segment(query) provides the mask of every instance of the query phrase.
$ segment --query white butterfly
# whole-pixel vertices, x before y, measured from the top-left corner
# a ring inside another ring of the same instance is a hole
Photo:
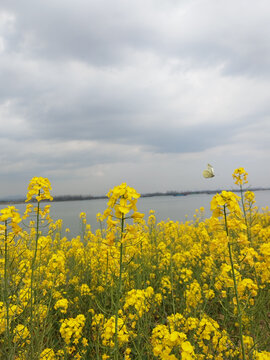
[[[206,178],[211,178],[215,176],[213,167],[209,164],[208,165],[207,170],[204,170],[203,172],[203,176]]]

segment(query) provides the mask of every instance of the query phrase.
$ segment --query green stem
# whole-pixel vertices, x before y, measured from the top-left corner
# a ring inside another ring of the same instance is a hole
[[[7,349],[11,349],[10,327],[9,310],[9,306],[8,287],[8,233],[7,229],[8,223],[7,225],[7,220],[5,220],[5,232],[4,239],[5,237],[4,252],[5,259],[4,268],[4,300],[6,307],[6,323],[7,339],[8,343],[7,344]]]
[[[173,267],[172,254],[172,250],[170,249],[171,250],[170,253],[171,251],[170,258],[170,273],[171,289],[172,305],[173,314],[175,315],[176,311],[175,307],[174,292],[174,286],[173,271]]]
[[[121,241],[122,241],[124,229],[124,224],[125,220],[124,215],[122,212],[121,223]]]
[[[229,236],[228,225],[227,220],[226,205],[224,205],[223,208],[224,216],[225,224],[225,228],[227,236]]]
[[[116,301],[115,318],[115,350],[114,359],[117,360],[119,359],[119,351],[118,332],[118,319],[119,315],[118,314],[120,305],[120,301],[122,289],[122,281],[123,261],[123,243],[122,243],[124,228],[124,223],[125,219],[123,214],[122,213],[121,224],[121,231],[120,250],[119,269],[118,288]]]
[[[228,245],[230,260],[231,266],[235,293],[237,306],[237,317],[239,325],[239,331],[241,346],[242,353],[243,359],[244,360],[246,359],[245,355],[245,351],[243,338],[242,327],[242,315],[241,311],[239,298],[238,293],[237,285],[234,267],[233,259],[232,254],[231,245],[228,241]],[[224,211],[225,227],[227,236],[229,237],[228,225],[227,220],[226,207],[224,204]]]
[[[34,328],[33,321],[34,323],[33,316],[33,309],[34,285],[35,269],[38,245],[39,233],[39,222],[40,218],[39,217],[40,207],[40,203],[38,202],[36,218],[36,231],[35,242],[34,255],[32,260],[31,269],[31,275],[30,296],[30,317],[31,337],[31,359],[33,359],[35,351],[34,350],[34,345],[33,341],[34,337]],[[40,190],[39,192],[38,196],[39,194],[40,196]]]

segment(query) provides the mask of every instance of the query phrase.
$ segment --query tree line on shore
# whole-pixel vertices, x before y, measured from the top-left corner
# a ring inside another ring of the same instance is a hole
[[[175,191],[157,192],[141,194],[141,197],[145,197],[168,196],[183,196],[201,194],[215,194],[220,192],[225,189],[217,189],[213,190],[207,190],[185,191]],[[107,195],[57,195],[53,197],[53,201],[57,202],[70,201],[96,200],[101,199],[107,199]],[[6,197],[5,199],[0,199],[0,204],[13,204],[24,203],[25,199],[22,197],[14,198],[10,198]],[[261,191],[270,190],[270,188],[258,187],[248,189],[251,191]],[[239,189],[230,189],[229,191],[235,192],[239,192]]]

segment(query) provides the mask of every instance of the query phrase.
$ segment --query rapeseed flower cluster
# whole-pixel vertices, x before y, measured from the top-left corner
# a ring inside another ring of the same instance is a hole
[[[123,306],[124,311],[128,310],[129,314],[130,319],[137,319],[142,317],[144,313],[149,311],[151,306],[151,302],[155,301],[156,299],[155,295],[154,290],[152,287],[148,287],[144,290],[145,289],[133,289],[128,292],[125,297],[125,302]],[[134,316],[130,314],[135,313],[135,316]]]
[[[50,193],[51,187],[50,181],[46,178],[40,177],[33,177],[30,182],[28,187],[28,191],[26,201],[27,202],[35,198],[38,203],[42,200],[48,200],[52,201],[54,199],[53,198]]]
[[[30,341],[30,334],[28,329],[25,325],[21,324],[19,324],[15,327],[14,332],[13,343],[20,343],[21,348],[22,347],[26,346],[27,342],[29,345]]]
[[[71,318],[63,320],[60,330],[61,335],[67,345],[69,345],[72,341],[72,343],[77,344],[78,343],[81,336],[82,330],[85,324],[85,316],[81,314],[75,318]]]
[[[8,207],[1,210],[0,211],[0,222],[4,223],[0,225],[0,236],[7,230],[9,224],[11,226],[13,235],[17,235],[21,230],[21,227],[18,225],[21,221],[22,220],[20,215],[17,209],[13,206],[8,206]]]
[[[45,348],[47,349],[44,349],[40,355],[40,360],[56,360],[56,357],[54,352],[53,349],[49,348]]]
[[[65,314],[67,312],[68,306],[68,300],[63,298],[61,299],[60,299],[55,303],[54,308],[55,310],[59,309],[61,313]]]
[[[75,237],[62,230],[62,220],[51,221],[49,205],[43,206],[42,201],[52,200],[49,179],[32,178],[26,201],[37,200],[38,212],[31,203],[27,205],[24,218],[30,218],[29,227],[21,226],[21,216],[14,206],[0,210],[0,359],[47,360],[99,359],[128,360],[144,359],[157,360],[228,360],[270,360],[269,300],[270,294],[270,209],[258,210],[254,193],[243,189],[247,181],[247,172],[241,167],[234,172],[234,181],[240,186],[241,196],[225,191],[215,195],[211,203],[212,216],[204,220],[203,209],[197,211],[193,221],[175,222],[168,220],[157,223],[154,211],[150,212],[147,220],[137,210],[138,193],[124,183],[109,191],[108,209],[97,217],[102,227],[94,233],[87,222],[86,213],[80,213],[83,233]]]
[[[145,215],[138,212],[137,211],[136,203],[140,196],[136,191],[136,190],[126,185],[126,183],[122,183],[121,185],[115,187],[109,191],[107,195],[109,199],[107,203],[108,207],[104,212],[102,217],[101,215],[101,220],[107,219],[107,223],[110,228],[114,227],[120,224],[120,220],[127,219],[127,214],[133,211],[132,215],[129,216],[134,220],[140,221],[143,217]]]
[[[236,169],[235,168],[233,175],[232,175],[236,185],[243,185],[248,183],[248,182],[247,178],[248,174],[243,167],[241,167]]]
[[[180,358],[180,355],[182,360],[190,360],[195,359],[194,349],[190,342],[186,340],[187,338],[186,334],[182,332],[174,331],[170,331],[167,326],[163,325],[158,325],[153,329],[152,336],[151,340],[153,348],[153,352],[156,357],[163,360],[176,360]]]
[[[220,194],[216,194],[213,198],[211,202],[211,210],[213,211],[213,215],[211,216],[218,217],[223,216],[224,212],[224,209],[227,209],[232,215],[237,216],[241,214],[241,210],[239,204],[240,197],[235,194],[236,193],[226,191],[222,191]]]

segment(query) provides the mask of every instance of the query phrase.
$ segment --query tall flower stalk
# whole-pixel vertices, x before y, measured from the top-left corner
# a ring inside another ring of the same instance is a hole
[[[43,200],[48,200],[52,201],[53,199],[50,194],[51,186],[49,180],[46,178],[39,177],[35,177],[29,182],[27,197],[26,202],[30,201],[34,198],[37,202],[37,206],[35,209],[36,214],[35,223],[35,236],[34,251],[31,266],[30,294],[30,319],[31,343],[31,359],[33,359],[35,352],[33,339],[35,334],[34,317],[34,305],[36,301],[35,297],[34,288],[35,277],[36,267],[36,263],[38,248],[38,242],[40,235],[40,216],[42,215],[40,202]],[[47,208],[44,212],[44,215],[47,211]],[[28,211],[24,214],[28,215]]]
[[[101,220],[107,219],[108,235],[107,239],[110,246],[114,245],[118,248],[119,254],[119,272],[117,286],[117,292],[115,302],[115,309],[114,313],[115,319],[114,348],[114,359],[119,360],[119,351],[118,328],[119,317],[120,301],[121,300],[123,283],[122,277],[124,265],[124,245],[126,232],[125,225],[125,221],[132,218],[135,221],[141,219],[144,215],[137,212],[137,208],[136,206],[137,200],[140,196],[135,189],[130,187],[125,183],[120,184],[122,185],[117,186],[107,194],[109,200],[107,204],[108,208],[104,212]],[[132,211],[133,211],[133,215],[127,215]]]
[[[40,204],[38,201],[36,212],[36,231],[35,235],[34,254],[32,259],[31,268],[31,274],[30,293],[30,319],[31,329],[35,328],[34,327],[33,324],[33,305],[35,301],[34,296],[34,282],[36,266],[36,262],[38,246],[39,232],[40,212]],[[40,191],[39,190],[38,196],[40,195]],[[33,343],[32,341],[32,345],[33,347]]]
[[[239,168],[235,169],[234,173],[232,174],[235,184],[239,186],[240,190],[241,199],[241,203],[243,211],[244,219],[246,227],[247,238],[250,244],[249,246],[253,246],[253,241],[251,232],[251,228],[253,220],[253,214],[252,210],[255,203],[255,194],[251,191],[243,191],[243,185],[246,185],[248,182],[247,178],[248,174],[243,167]],[[262,289],[255,265],[253,270],[258,289],[258,296],[256,300],[260,299],[260,296],[262,292]],[[261,309],[262,313],[267,321],[266,320],[266,325],[269,331],[268,316],[264,310],[265,309]],[[250,214],[248,219],[247,212]]]
[[[237,216],[241,215],[241,211],[239,206],[239,202],[240,198],[235,194],[231,192],[224,191],[220,194],[216,194],[213,198],[211,202],[211,209],[213,212],[214,217],[224,216],[225,229],[228,240],[228,246],[230,262],[232,273],[234,288],[235,295],[237,308],[237,318],[239,326],[239,335],[241,346],[242,355],[242,359],[246,360],[242,326],[242,312],[238,293],[237,282],[234,265],[233,259],[232,248],[232,244],[230,240],[228,221],[228,213],[232,213]]]
[[[5,220],[4,223],[5,223],[4,238],[4,299],[6,310],[6,325],[8,344],[8,348],[10,345],[10,333],[9,314],[9,304],[8,285],[8,239],[7,224],[7,220]]]

